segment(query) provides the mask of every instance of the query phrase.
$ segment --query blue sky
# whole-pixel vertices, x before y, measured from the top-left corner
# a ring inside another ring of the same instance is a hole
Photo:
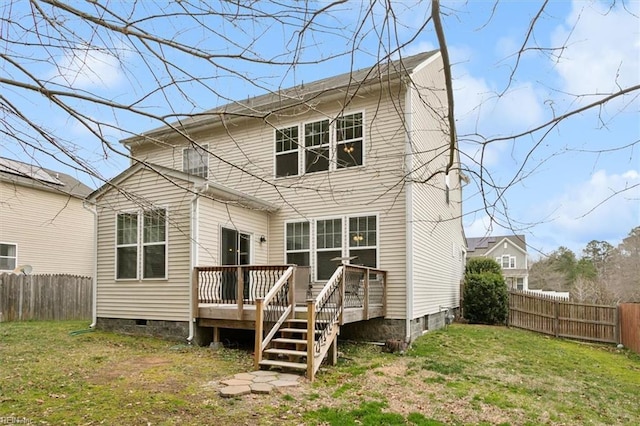
[[[485,142],[483,165],[497,185],[509,186],[500,194],[472,183],[465,187],[464,222],[467,236],[499,235],[515,231],[526,235],[532,256],[564,245],[579,253],[592,238],[617,243],[634,227],[640,225],[640,94],[638,90],[598,108],[576,115],[552,127],[514,139],[509,136],[524,133],[556,117],[597,100],[614,91],[640,84],[640,2],[552,1],[538,19],[525,44],[531,20],[539,12],[541,2],[497,2],[478,2],[447,1],[442,4],[444,26],[453,68],[457,125],[463,161],[471,167],[479,158],[481,142]],[[181,91],[170,89],[152,94],[137,105],[154,113],[196,112],[275,89],[315,80],[370,65],[389,52],[378,41],[380,36],[405,41],[418,36],[401,51],[404,56],[438,47],[432,24],[417,32],[430,14],[429,2],[393,2],[399,24],[391,31],[384,27],[378,5],[362,30],[362,38],[354,50],[348,40],[367,10],[358,2],[349,2],[318,21],[324,30],[304,35],[300,45],[298,66],[261,65],[231,58],[216,60],[216,67],[166,50],[167,57],[177,60],[186,72],[173,71],[183,77],[190,73],[205,83],[185,82]],[[92,49],[78,56],[59,55],[54,62],[24,61],[35,74],[53,84],[71,85],[76,91],[87,91],[124,104],[142,96],[162,82],[163,69],[150,57],[132,55],[128,39],[101,36],[94,44],[116,46],[118,57]],[[220,36],[213,36],[184,18],[159,21],[153,29],[197,47],[201,46],[220,54],[250,51],[273,62],[290,61],[299,39],[293,31],[271,24],[239,21],[216,28]],[[105,178],[113,177],[127,167],[127,158],[105,149],[86,128],[43,99],[1,86],[7,96],[72,147],[72,155],[82,156]],[[119,149],[118,139],[159,126],[154,120],[72,100],[87,115],[111,125],[98,130]],[[74,174],[63,162],[69,163],[62,154],[47,147],[48,154],[2,141],[0,156],[26,160],[33,158],[46,167]],[[1,15],[15,14],[28,5],[18,3],[0,8]],[[140,15],[160,6],[145,1],[135,13]],[[89,37],[93,28],[75,23],[77,33]],[[13,69],[0,60],[0,67],[14,77]],[[101,183],[80,175],[92,187]],[[32,58],[41,53],[32,48],[28,55]],[[516,54],[524,43],[526,50],[520,57]],[[485,207],[483,200],[498,207]]]

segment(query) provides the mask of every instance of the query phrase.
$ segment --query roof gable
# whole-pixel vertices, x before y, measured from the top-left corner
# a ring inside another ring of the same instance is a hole
[[[526,248],[526,240],[524,235],[511,235],[507,236],[498,236],[476,237],[467,238],[467,252],[472,254],[485,255],[493,251],[497,247],[501,246],[505,241],[525,254],[527,253]]]
[[[363,85],[383,81],[387,81],[405,75],[409,75],[419,66],[439,54],[438,49],[386,62],[379,62],[372,66],[304,84],[249,98],[244,101],[235,101],[188,117],[165,126],[160,127],[122,141],[126,146],[147,139],[158,137],[177,128],[183,130],[214,124],[221,121],[221,116],[250,116],[264,118],[277,111],[307,102],[327,93],[351,87],[355,89]]]

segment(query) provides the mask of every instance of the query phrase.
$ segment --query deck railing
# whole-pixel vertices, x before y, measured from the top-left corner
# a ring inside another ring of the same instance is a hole
[[[283,323],[294,314],[295,298],[295,282],[294,278],[295,266],[290,266],[269,291],[264,298],[260,297],[256,299],[255,342],[255,354],[254,361],[257,370],[262,357],[262,353]]]
[[[241,266],[224,266],[196,267],[198,290],[198,303],[231,304],[235,304],[241,301],[245,304],[255,304],[256,299],[264,297],[291,265],[243,265]]]

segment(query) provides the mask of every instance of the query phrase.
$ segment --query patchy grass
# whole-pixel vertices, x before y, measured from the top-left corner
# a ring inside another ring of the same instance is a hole
[[[323,367],[315,382],[268,395],[250,395],[235,399],[223,399],[218,396],[218,381],[240,372],[252,370],[252,355],[246,351],[191,347],[157,339],[125,336],[99,331],[72,335],[68,333],[87,327],[85,322],[28,322],[24,323],[0,323],[0,418],[30,419],[35,424],[130,424],[134,425],[215,424],[418,425],[464,424],[636,424],[640,414],[640,356],[614,347],[558,340],[531,333],[500,327],[457,325],[421,336],[404,356],[382,353],[377,346],[340,343],[341,356],[337,367]]]

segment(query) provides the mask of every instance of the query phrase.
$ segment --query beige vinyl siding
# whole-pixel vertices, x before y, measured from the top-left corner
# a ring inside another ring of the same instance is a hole
[[[411,184],[412,228],[413,239],[411,248],[412,252],[413,310],[412,317],[416,318],[439,311],[441,307],[454,307],[459,305],[459,286],[462,273],[463,257],[461,253],[464,246],[461,215],[461,197],[459,176],[456,169],[450,175],[450,203],[446,204],[444,171],[448,160],[448,146],[446,116],[446,95],[442,73],[442,62],[439,54],[429,64],[417,69],[412,75],[412,80],[416,86],[411,95],[411,120],[412,168],[417,171],[413,176],[415,181]]]
[[[186,181],[176,180],[171,181],[154,172],[141,169],[117,186],[119,190],[109,190],[97,199],[99,216],[98,231],[97,317],[185,321],[189,319],[190,253],[190,216],[192,193],[182,188],[190,188]],[[154,207],[167,208],[168,231],[167,244],[167,262],[168,278],[153,280],[115,280],[116,224],[116,214],[122,212]],[[123,196],[125,190],[134,195],[133,199]]]
[[[0,182],[0,242],[17,244],[18,265],[32,265],[34,274],[69,274],[87,276],[92,276],[94,269],[94,215],[83,207],[83,200],[58,192],[54,192],[6,182]]]
[[[405,129],[403,123],[403,111],[404,93],[398,84],[385,86],[360,90],[345,110],[345,114],[363,112],[365,121],[364,166],[276,179],[274,175],[274,129],[337,116],[342,109],[346,98],[314,105],[314,111],[294,109],[269,118],[267,122],[260,120],[230,121],[192,136],[201,143],[209,145],[210,151],[226,160],[222,162],[211,155],[209,163],[209,178],[220,184],[239,190],[277,205],[281,209],[270,216],[268,242],[269,251],[267,263],[284,263],[284,222],[290,220],[312,219],[365,214],[377,214],[379,219],[379,267],[389,271],[388,304],[388,318],[404,318],[406,302],[405,243],[405,197],[403,188]],[[181,152],[182,142],[173,147],[149,145],[135,149],[134,156],[166,166],[180,169],[182,165]],[[228,165],[237,165],[241,170]]]
[[[222,202],[202,197],[198,200],[198,219],[197,266],[209,266],[220,265],[220,239],[222,227],[233,229],[251,235],[251,264],[261,265],[267,263],[270,240],[269,233],[269,214],[263,211],[253,210]],[[262,235],[268,240],[263,243],[259,241]]]

